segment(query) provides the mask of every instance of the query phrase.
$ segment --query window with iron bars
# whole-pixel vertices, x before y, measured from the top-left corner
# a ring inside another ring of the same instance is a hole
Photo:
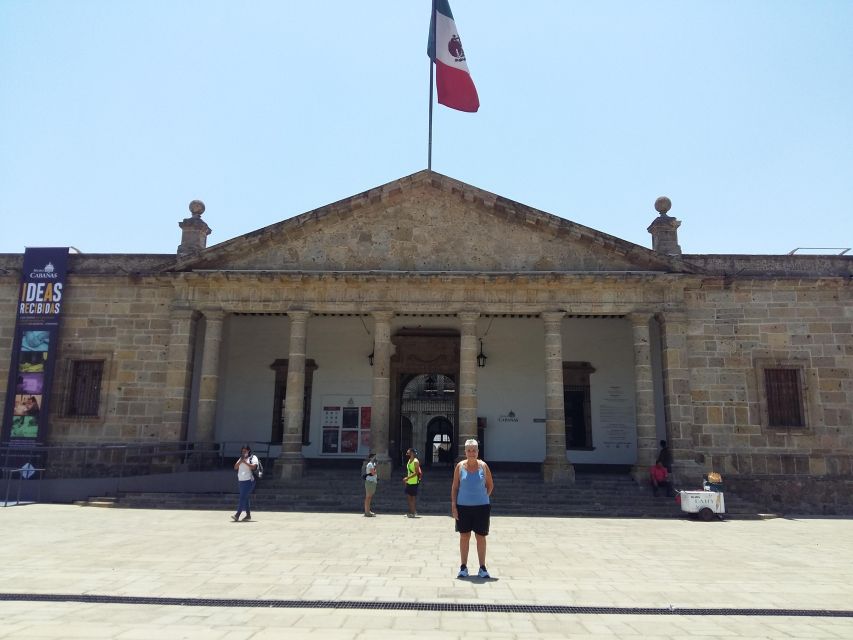
[[[805,427],[805,425],[799,368],[767,368],[764,370],[765,376],[765,386],[768,422],[768,426],[773,427]]]
[[[98,417],[100,409],[100,399],[104,365],[104,360],[76,360],[71,363],[69,391],[65,415],[77,417]]]

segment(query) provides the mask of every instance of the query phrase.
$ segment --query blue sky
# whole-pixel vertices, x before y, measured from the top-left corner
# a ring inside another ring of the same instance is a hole
[[[316,1],[157,0],[0,0],[0,252],[22,252],[26,246],[74,246],[87,253],[175,253],[189,201],[204,200],[212,245],[426,168],[429,61],[425,54],[430,0]],[[684,253],[785,253],[796,247],[850,247],[853,243],[853,7],[850,0],[716,0],[712,1],[614,0],[450,0],[482,106],[477,115],[435,107],[433,169],[483,189],[648,247],[656,196],[671,197]]]

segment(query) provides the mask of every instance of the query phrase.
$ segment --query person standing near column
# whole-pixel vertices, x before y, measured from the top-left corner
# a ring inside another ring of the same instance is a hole
[[[457,578],[464,578],[469,576],[467,565],[470,544],[471,532],[475,533],[479,565],[478,578],[490,578],[486,565],[486,537],[489,533],[490,517],[490,497],[494,486],[491,472],[487,464],[479,458],[478,442],[473,439],[465,440],[464,448],[466,459],[458,463],[455,468],[451,490],[451,505],[452,515],[455,521],[455,530],[460,533],[460,568]]]
[[[232,516],[232,520],[236,522],[240,520],[240,516],[244,510],[247,516],[242,521],[251,521],[250,502],[249,497],[255,485],[255,481],[253,472],[258,466],[258,458],[252,454],[248,445],[244,445],[241,450],[241,457],[234,463],[234,468],[237,472],[239,491],[239,500],[236,514]]]
[[[412,518],[417,517],[416,504],[420,479],[420,464],[415,454],[414,449],[409,448],[406,453],[408,457],[408,461],[406,466],[407,474],[403,479],[408,506],[408,510],[407,517]]]
[[[364,517],[374,517],[375,513],[371,509],[371,501],[376,492],[378,483],[376,466],[376,453],[370,452],[364,467],[363,477],[365,489],[364,512]]]

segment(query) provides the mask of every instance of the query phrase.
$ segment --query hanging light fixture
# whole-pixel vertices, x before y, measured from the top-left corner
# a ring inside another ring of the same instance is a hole
[[[368,356],[369,363],[371,367],[374,365],[374,352],[372,351]]]
[[[483,352],[483,346],[482,339],[480,339],[480,350],[477,356],[477,364],[479,368],[485,367],[486,363],[487,357]]]

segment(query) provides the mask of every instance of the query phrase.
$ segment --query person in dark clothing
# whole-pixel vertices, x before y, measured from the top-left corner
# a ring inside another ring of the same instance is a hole
[[[671,450],[668,446],[666,440],[660,440],[660,445],[661,449],[655,463],[661,463],[667,471],[668,473],[672,474],[672,465],[673,459]]]

